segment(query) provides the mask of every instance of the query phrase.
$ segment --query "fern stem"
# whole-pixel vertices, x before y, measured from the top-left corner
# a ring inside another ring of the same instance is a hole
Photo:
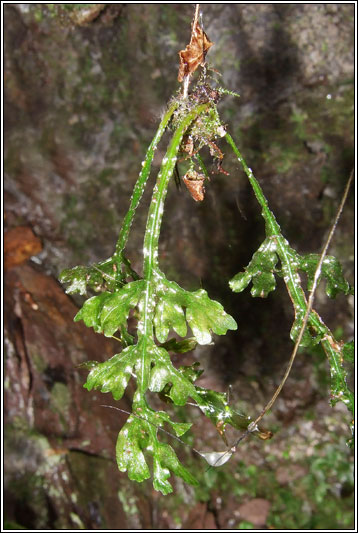
[[[256,197],[262,209],[262,215],[265,221],[267,235],[275,239],[279,249],[278,251],[281,259],[284,278],[286,284],[295,309],[305,309],[307,302],[303,291],[300,285],[300,281],[291,267],[291,262],[289,255],[289,247],[287,241],[282,237],[280,227],[274,215],[268,206],[267,200],[262,190],[251,169],[247,165],[242,155],[236,145],[231,136],[227,133],[225,138],[237,157],[243,168],[254,191]],[[318,326],[318,323],[314,325]]]
[[[262,215],[265,221],[267,235],[272,237],[277,242],[277,252],[281,260],[284,279],[287,289],[295,310],[296,316],[298,312],[304,314],[307,308],[307,302],[304,291],[301,286],[300,278],[294,267],[295,265],[295,259],[291,255],[291,250],[288,243],[281,234],[281,230],[274,215],[268,206],[267,200],[261,188],[252,171],[247,165],[244,159],[231,136],[227,133],[225,137],[229,145],[230,145],[242,166],[254,191],[256,197],[262,209]],[[328,329],[315,312],[310,313],[308,322],[321,334],[330,333]]]
[[[342,400],[353,414],[354,402],[353,395],[346,384],[346,372],[342,366],[342,348],[335,340],[331,332],[318,315],[312,308],[314,293],[320,274],[322,265],[327,249],[345,202],[352,178],[351,174],[333,226],[317,267],[314,278],[315,281],[308,302],[302,288],[294,253],[286,239],[282,236],[280,228],[273,214],[269,208],[263,192],[252,171],[247,165],[231,136],[227,133],[225,137],[238,159],[242,165],[262,209],[262,214],[266,224],[266,233],[275,240],[277,246],[276,251],[280,258],[285,283],[295,311],[296,318],[302,315],[302,323],[299,329],[294,349],[284,376],[279,386],[271,399],[253,423],[252,428],[260,421],[273,404],[281,391],[289,375],[307,324],[312,326],[321,339],[321,343],[329,362],[331,370],[331,377],[339,380],[339,393],[332,396],[332,403]],[[250,432],[248,431],[237,441],[236,445]]]
[[[135,213],[144,191],[147,180],[149,176],[154,155],[154,153],[161,138],[178,104],[174,102],[165,113],[160,123],[157,131],[146,153],[146,156],[142,164],[142,169],[133,190],[130,203],[130,206],[122,224],[117,243],[114,256],[120,260],[122,260],[122,253],[127,243],[129,233]]]
[[[201,104],[188,113],[182,120],[177,127],[175,131],[162,163],[153,194],[149,210],[144,241],[144,255],[143,276],[145,280],[149,281],[152,276],[153,268],[158,267],[158,249],[159,237],[165,200],[169,181],[173,173],[177,159],[177,155],[184,133],[193,121],[208,108],[208,104]]]
[[[261,188],[259,184],[255,178],[251,169],[247,165],[235,143],[229,133],[226,133],[225,138],[228,143],[231,147],[244,169],[245,172],[254,191],[256,197],[262,209],[262,214],[266,223],[266,227],[267,235],[280,235],[281,232],[280,227],[276,220],[274,215],[268,207],[268,203]]]
[[[140,371],[138,377],[138,402],[145,402],[144,394],[148,387],[148,377],[150,374],[150,368],[147,368],[148,357],[146,357],[146,352],[149,345],[153,340],[153,319],[155,306],[154,295],[155,288],[153,283],[154,279],[155,270],[158,270],[158,253],[159,237],[165,202],[169,181],[173,173],[177,158],[177,154],[185,132],[192,122],[202,113],[207,109],[208,104],[201,104],[185,115],[178,125],[174,133],[162,163],[153,192],[151,203],[149,209],[144,239],[143,252],[143,275],[146,285],[142,300],[139,304],[141,319],[138,325],[138,340],[141,345],[141,358]]]

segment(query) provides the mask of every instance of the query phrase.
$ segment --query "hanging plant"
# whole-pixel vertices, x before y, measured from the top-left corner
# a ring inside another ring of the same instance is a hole
[[[267,236],[247,267],[230,281],[232,291],[241,292],[252,283],[251,296],[265,298],[276,286],[276,277],[283,278],[295,310],[295,318],[291,331],[292,340],[303,346],[322,344],[331,366],[331,402],[343,401],[353,413],[353,396],[347,385],[343,360],[350,357],[352,345],[337,342],[318,314],[309,308],[307,298],[301,286],[300,272],[309,276],[308,292],[312,288],[321,256],[314,254],[302,256],[290,247],[269,207],[260,186],[219,117],[217,105],[222,95],[236,93],[210,85],[206,76],[205,57],[212,43],[200,25],[197,6],[193,22],[190,43],[179,54],[180,62],[178,78],[184,89],[170,102],[147,152],[124,219],[113,256],[90,267],[80,266],[63,271],[59,280],[68,284],[67,293],[86,294],[88,288],[101,293],[87,299],[74,319],[108,337],[117,336],[123,349],[105,362],[90,361],[84,365],[90,370],[84,388],[111,394],[118,402],[123,396],[131,379],[136,385],[130,415],[119,433],[116,448],[117,465],[120,471],[127,471],[130,479],[140,482],[152,476],[154,488],[166,495],[173,490],[169,480],[171,473],[194,485],[198,482],[180,462],[171,446],[160,439],[160,430],[168,423],[177,438],[190,430],[191,424],[174,421],[166,411],[157,411],[150,406],[150,394],[156,394],[163,400],[178,406],[194,403],[213,423],[226,444],[225,429],[227,425],[265,440],[272,437],[272,432],[257,427],[262,415],[254,421],[230,407],[226,394],[199,387],[194,383],[202,373],[198,363],[177,368],[172,364],[170,353],[183,353],[213,342],[213,335],[225,335],[228,330],[237,330],[237,324],[219,302],[211,299],[205,290],[186,291],[161,271],[158,259],[158,245],[168,185],[174,173],[179,157],[187,160],[189,168],[182,179],[193,199],[203,202],[208,174],[200,154],[202,148],[208,148],[218,171],[227,174],[222,166],[224,155],[216,143],[224,137],[246,173],[261,208]],[[169,128],[172,134],[160,167],[149,208],[143,243],[143,266],[141,275],[134,271],[125,253],[132,223],[149,176],[155,151],[164,133]],[[320,268],[319,279],[326,279],[326,293],[332,298],[338,293],[351,294],[351,288],[343,276],[340,264],[334,257],[326,256]],[[221,452],[198,452],[212,467],[224,464],[236,450],[237,443]],[[200,66],[205,72],[189,92],[192,75]],[[136,332],[128,331],[128,318],[134,314],[137,319]],[[182,340],[168,336],[174,331]],[[147,463],[151,455],[152,473]],[[192,337],[187,337],[189,327]]]

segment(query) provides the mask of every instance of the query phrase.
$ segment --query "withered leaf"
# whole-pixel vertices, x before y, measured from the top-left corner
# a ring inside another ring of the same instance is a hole
[[[189,170],[183,178],[183,180],[192,197],[196,201],[203,201],[205,193],[204,180],[205,182],[205,176],[196,172],[195,170]]]
[[[204,64],[207,51],[214,43],[211,42],[199,24],[197,20],[193,23],[191,37],[189,45],[187,45],[185,50],[181,50],[179,53],[180,62],[178,76],[178,81],[182,82],[186,76],[191,75],[198,67],[200,65]]]

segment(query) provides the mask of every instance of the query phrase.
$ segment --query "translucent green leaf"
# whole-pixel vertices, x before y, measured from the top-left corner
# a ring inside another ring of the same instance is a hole
[[[228,329],[237,329],[237,325],[234,319],[225,312],[221,304],[209,298],[206,291],[201,289],[194,292],[185,291],[177,284],[161,276],[159,280],[157,291],[160,301],[157,305],[155,318],[156,336],[160,342],[165,342],[170,329],[174,329],[179,335],[184,336],[186,333],[186,326],[185,319],[191,328],[196,340],[200,344],[207,344],[211,342],[212,337],[211,332],[221,335],[225,334]],[[184,309],[186,309],[185,318],[184,317]]]
[[[180,477],[185,481],[193,485],[197,485],[197,481],[180,463],[174,451],[170,445],[160,442],[155,427],[159,428],[163,421],[169,421],[172,426],[177,426],[177,431],[181,434],[188,429],[186,424],[178,424],[170,422],[169,417],[165,412],[155,412],[148,408],[140,408],[142,414],[140,418],[132,416],[127,421],[125,425],[120,432],[117,440],[116,455],[118,467],[120,471],[128,471],[128,475],[130,479],[141,482],[150,477],[150,473],[148,465],[145,458],[145,453],[150,453],[153,458],[153,485],[155,489],[165,494],[172,492],[172,487],[168,480],[171,474],[171,472]]]
[[[196,361],[193,365],[187,366],[180,366],[178,370],[182,376],[186,378],[190,383],[194,383],[199,376],[205,371],[199,369],[200,363]],[[170,395],[172,387],[172,383],[167,383],[160,393],[159,396],[162,400],[168,403],[174,403]],[[197,387],[194,388],[197,389]]]
[[[82,266],[82,265],[62,271],[59,277],[60,282],[65,283],[70,283],[65,292],[69,294],[78,293],[85,295],[86,293],[86,288],[89,287],[97,291],[104,287],[110,291],[112,291],[124,284],[123,278],[120,274],[116,275],[117,265],[113,258],[107,260],[88,267]]]
[[[187,403],[188,399],[192,392],[192,387],[184,379],[180,380],[176,379],[172,385],[169,395],[171,399],[175,405],[184,405]]]
[[[155,456],[153,463],[153,486],[155,490],[160,491],[164,495],[174,492],[172,486],[168,480],[170,476],[170,471],[168,468],[164,468],[159,460]]]
[[[192,424],[190,423],[182,423],[169,421],[169,422],[171,426],[174,430],[177,436],[179,436],[179,437],[183,435],[191,428]]]
[[[172,471],[176,475],[182,478],[185,482],[194,486],[198,486],[198,482],[192,475],[179,461],[173,449],[170,445],[157,441],[155,444],[153,457],[154,469],[154,478],[153,485],[156,490],[160,490],[163,494],[167,494],[173,490],[170,484],[167,480],[169,477],[169,471]]]
[[[130,309],[134,308],[137,304],[139,300],[141,292],[144,287],[144,281],[135,281],[127,284],[119,291],[112,294],[104,301],[99,318],[105,336],[111,336],[122,326],[124,326],[127,320]]]
[[[323,261],[322,265],[320,278],[324,278],[326,281],[326,293],[331,298],[335,298],[338,293],[342,293],[346,295],[351,293],[352,290],[347,280],[344,278],[341,263],[333,256],[326,256]],[[317,265],[320,259],[320,254],[309,254],[300,257],[299,265],[301,269],[307,273],[308,281],[308,290],[311,290]]]
[[[96,264],[89,267],[89,270],[87,278],[87,284],[92,287],[98,290],[98,285],[104,286],[109,292],[113,291],[124,283],[124,278],[121,272],[117,272],[118,267],[116,262],[114,258],[111,258],[104,261]]]
[[[229,285],[233,292],[241,292],[247,287],[250,282],[252,278],[252,275],[248,272],[241,272],[237,274],[230,280]]]
[[[275,289],[276,283],[274,275],[270,272],[263,272],[258,274],[252,278],[253,286],[251,290],[252,297],[263,297],[261,298],[267,297],[268,294]]]
[[[195,386],[197,394],[195,400],[201,410],[214,424],[225,442],[226,444],[225,430],[227,424],[238,430],[246,430],[252,421],[250,417],[238,411],[229,405],[227,395],[226,393],[219,392]],[[257,429],[252,433],[257,436],[262,440],[266,440],[272,437],[272,433],[264,429],[257,427]]]
[[[306,325],[300,344],[301,347],[306,347],[313,346],[319,343],[323,337],[323,333],[319,334],[311,334],[309,325]],[[296,342],[301,329],[304,316],[304,312],[297,312],[296,317],[294,321],[290,332],[290,336],[293,341]]]
[[[59,277],[59,281],[62,283],[70,283],[66,290],[66,293],[69,294],[79,293],[84,296],[86,293],[87,280],[86,279],[88,271],[88,268],[83,266],[78,266],[70,269],[66,269],[62,271]]]
[[[271,291],[275,290],[276,284],[274,273],[278,260],[278,256],[276,252],[276,244],[274,240],[268,237],[254,254],[251,261],[244,271],[234,276],[229,283],[231,289],[235,292],[242,292],[249,284],[251,280],[253,284],[251,291],[252,297],[267,297]]]
[[[161,301],[157,304],[155,312],[154,321],[156,336],[159,342],[164,343],[168,336],[169,331],[172,329],[181,337],[185,337],[187,332],[187,328],[184,313],[182,307],[176,302],[175,297],[166,294],[165,296],[162,296]]]
[[[276,251],[276,245],[272,239],[266,239],[255,254],[254,254],[252,262],[251,261],[253,271],[258,265],[263,271],[271,271],[275,268],[278,261],[278,257]]]
[[[331,379],[330,383],[331,395],[331,399],[330,401],[332,406],[336,404],[339,400],[345,403],[349,410],[353,413],[354,411],[354,406],[352,402],[352,397],[347,393],[347,389],[344,382],[342,384],[342,378],[345,380],[347,374],[346,370],[342,366],[338,368],[331,364],[330,371],[330,375]]]
[[[100,323],[99,317],[104,303],[109,296],[111,296],[111,293],[104,292],[99,295],[93,297],[87,300],[79,311],[74,318],[75,322],[82,320],[87,327],[92,327],[98,333],[102,332],[102,327]]]
[[[347,384],[347,371],[344,366],[345,355],[348,355],[348,359],[352,354],[353,345],[350,343],[343,345],[335,340],[331,335],[327,335],[321,342],[327,356],[330,365],[331,389],[331,405],[335,405],[339,401],[343,402],[351,413],[354,415],[354,393],[349,388]]]
[[[198,343],[194,337],[189,337],[191,338],[184,339],[180,341],[174,338],[172,338],[167,341],[160,346],[165,349],[169,352],[170,351],[177,353],[186,353],[186,352],[194,350]]]
[[[105,336],[111,337],[119,328],[125,328],[130,309],[136,306],[140,297],[141,292],[144,287],[144,280],[139,280],[127,284],[121,289],[114,293],[105,292],[91,298],[86,301],[83,306],[74,318],[75,321],[83,320],[88,327],[93,327],[96,332],[103,332]]]
[[[198,362],[194,362],[192,365],[186,366],[181,366],[179,367],[179,371],[189,380],[193,383],[203,374],[204,370],[200,368],[200,362],[196,361]]]
[[[343,347],[343,356],[345,361],[349,362],[354,363],[355,359],[354,348],[354,340],[351,341],[346,343]]]
[[[330,366],[330,374],[331,380],[330,384],[331,388],[331,405],[335,405],[339,401],[343,402],[351,412],[354,415],[354,395],[347,386],[346,378],[347,372],[343,365],[345,354],[351,354],[352,348],[351,343],[348,343],[342,347],[341,344],[336,342],[333,338],[328,336],[326,339],[322,340],[323,346],[327,355]]]
[[[191,382],[176,369],[172,364],[168,353],[162,348],[155,347],[155,355],[151,360],[155,363],[151,369],[149,385],[150,390],[154,392],[161,392],[169,382],[171,386],[169,393],[170,399],[177,405],[185,405],[189,396],[192,396],[195,392],[195,388]]]
[[[119,433],[116,446],[116,457],[119,470],[123,472],[127,471],[130,479],[138,482],[142,482],[146,479],[150,478],[150,471],[142,451],[148,441],[148,437],[146,434],[146,428],[141,419],[130,417]]]
[[[223,307],[220,303],[210,299],[205,290],[201,289],[192,293],[187,293],[186,300],[186,318],[198,343],[202,345],[209,344],[212,339],[211,332],[221,335],[226,334],[227,330],[236,330],[237,326],[236,321],[228,314],[224,311]]]
[[[89,390],[96,389],[104,393],[111,392],[115,400],[119,400],[123,395],[138,357],[137,346],[129,346],[119,354],[114,356],[108,360],[95,366],[88,375],[86,383],[83,386]]]
[[[150,382],[150,390],[154,392],[160,392],[165,386],[171,378],[170,376],[170,372],[167,367],[166,363],[156,363],[151,371]]]
[[[220,424],[220,427],[224,430],[227,423],[231,425],[236,429],[246,429],[251,422],[250,418],[236,411],[229,406],[226,393],[219,392],[204,388],[196,387],[196,390],[199,396],[200,400],[196,399],[199,407],[206,416],[217,426]]]
[[[134,341],[134,337],[128,333],[128,332],[125,326],[123,325],[122,324],[119,328],[120,336],[121,343],[123,347],[124,348],[130,345],[133,345]]]
[[[157,426],[162,426],[163,423],[167,423],[171,425],[175,432],[177,436],[181,436],[189,430],[192,425],[191,423],[180,423],[172,421],[168,413],[164,411],[153,411],[152,419]]]

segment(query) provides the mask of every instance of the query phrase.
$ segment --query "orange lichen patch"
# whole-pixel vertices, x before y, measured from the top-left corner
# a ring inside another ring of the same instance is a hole
[[[60,455],[65,455],[69,453],[69,450],[65,448],[49,448],[45,450],[44,455],[47,457],[55,456]]]
[[[23,263],[32,256],[38,254],[42,249],[42,245],[40,239],[36,237],[30,227],[22,226],[17,227],[7,231],[4,236],[4,268],[7,270]]]

